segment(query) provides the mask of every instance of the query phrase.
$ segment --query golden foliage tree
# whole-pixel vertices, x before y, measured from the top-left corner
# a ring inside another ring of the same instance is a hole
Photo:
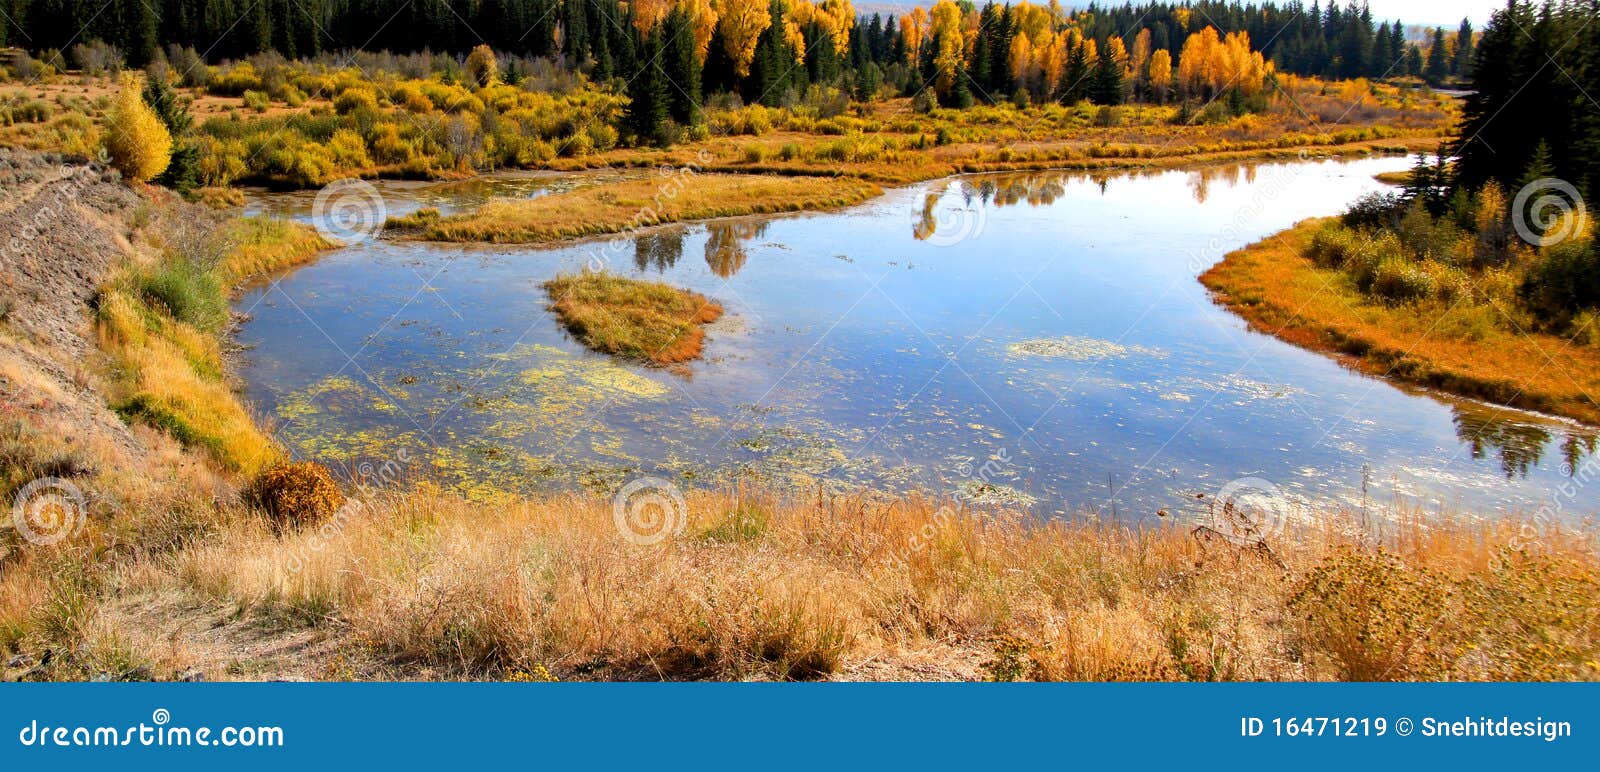
[[[672,9],[674,4],[673,0],[632,0],[631,7],[635,27],[641,32],[647,34],[661,24]]]
[[[484,87],[496,84],[499,80],[499,69],[495,55],[490,47],[486,44],[480,44],[471,50],[466,60],[466,68],[475,86]]]
[[[1273,70],[1260,53],[1252,51],[1248,34],[1244,32],[1231,33],[1224,38],[1220,37],[1215,27],[1208,26],[1187,38],[1180,53],[1177,75],[1178,86],[1190,95],[1209,96],[1230,88],[1236,88],[1248,97],[1258,94],[1265,88],[1266,80]]]
[[[914,67],[920,66],[923,42],[929,34],[930,24],[927,12],[919,6],[914,8],[911,12],[900,17],[900,29],[907,63]]]
[[[702,63],[705,59],[719,22],[719,15],[711,0],[678,0],[677,5],[691,21],[696,48],[696,56]]]
[[[123,75],[119,92],[108,115],[105,148],[112,164],[128,179],[142,182],[150,180],[165,171],[171,158],[173,140],[167,128],[144,100],[136,77],[131,72]]]
[[[721,33],[724,43],[724,49],[734,66],[736,77],[748,77],[760,35],[771,25],[771,19],[768,4],[762,0],[711,0],[711,5],[718,17],[716,29]]]
[[[1151,89],[1158,101],[1164,102],[1172,84],[1173,78],[1173,71],[1171,55],[1166,49],[1158,49],[1151,55],[1148,67],[1149,79]]]
[[[936,90],[942,94],[948,93],[954,85],[964,62],[964,41],[961,10],[952,0],[939,0],[932,9],[932,35],[934,43],[934,63],[936,74]]]

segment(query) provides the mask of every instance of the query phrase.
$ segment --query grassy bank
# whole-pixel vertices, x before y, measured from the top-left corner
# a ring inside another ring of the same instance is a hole
[[[203,449],[229,469],[250,474],[278,459],[282,452],[237,399],[225,375],[222,348],[223,334],[229,320],[228,294],[236,284],[259,273],[283,269],[306,261],[331,244],[309,227],[285,221],[254,218],[215,223],[176,222],[196,213],[182,209],[152,209],[159,221],[145,231],[149,241],[148,258],[129,264],[100,294],[94,323],[100,347],[113,362],[108,395],[114,410],[126,420],[151,425],[172,435],[187,446]]]
[[[642,281],[602,273],[584,273],[579,275],[560,276],[543,284],[551,299],[551,308],[565,327],[586,346],[597,351],[654,365],[678,364],[699,358],[703,347],[704,333],[700,326],[714,321],[723,314],[723,306],[699,294],[656,282]]]
[[[533,243],[617,232],[666,223],[745,215],[805,211],[854,205],[882,193],[876,185],[853,179],[711,174],[698,174],[686,171],[666,176],[607,182],[529,200],[492,201],[473,212],[442,218],[433,210],[389,221],[391,227],[412,231],[416,238],[439,241],[472,241],[506,243]]]
[[[1348,356],[1363,371],[1396,380],[1508,405],[1600,424],[1600,407],[1592,395],[1600,394],[1600,347],[1528,329],[1531,323],[1508,324],[1506,318],[1516,310],[1493,301],[1465,302],[1436,297],[1397,303],[1379,302],[1359,289],[1346,270],[1319,267],[1311,258],[1312,240],[1328,220],[1312,220],[1232,254],[1200,277],[1221,301],[1260,330],[1305,347]]]
[[[1183,526],[1138,527],[1038,521],[1021,513],[974,513],[924,499],[782,498],[753,493],[689,492],[686,506],[657,521],[659,544],[628,538],[609,497],[573,494],[482,507],[423,486],[369,497],[358,514],[328,528],[282,533],[246,509],[213,511],[204,535],[178,539],[181,548],[102,565],[73,597],[70,623],[39,592],[66,593],[52,577],[71,556],[38,549],[0,580],[0,630],[12,630],[11,647],[34,652],[52,634],[120,641],[128,663],[163,678],[189,666],[257,678],[292,671],[320,678],[813,679],[1317,680],[1590,679],[1600,677],[1600,564],[1591,541],[1569,534],[1401,516],[1376,535],[1348,513],[1320,510],[1261,548],[1244,548]],[[300,642],[286,653],[238,663],[238,649],[261,650],[263,640]]]

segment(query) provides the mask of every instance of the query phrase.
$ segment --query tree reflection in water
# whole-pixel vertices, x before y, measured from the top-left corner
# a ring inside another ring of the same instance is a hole
[[[1528,423],[1519,415],[1487,406],[1461,404],[1454,406],[1454,422],[1457,435],[1468,447],[1474,460],[1485,458],[1492,454],[1498,455],[1502,470],[1507,478],[1527,477],[1530,471],[1539,465],[1547,448],[1554,438],[1554,426]],[[1564,474],[1571,476],[1585,456],[1595,453],[1600,437],[1575,430],[1568,430],[1560,445],[1563,456]]]
[[[639,271],[644,271],[653,265],[660,273],[676,264],[682,253],[684,229],[680,227],[656,231],[636,237],[634,261]]]
[[[731,278],[744,266],[748,258],[746,242],[764,236],[767,226],[767,221],[726,221],[707,223],[708,237],[705,248],[705,260],[714,274],[723,279]]]

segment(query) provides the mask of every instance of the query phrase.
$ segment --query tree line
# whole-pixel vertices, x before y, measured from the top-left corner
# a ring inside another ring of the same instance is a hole
[[[143,65],[174,45],[214,62],[271,52],[295,59],[356,50],[463,54],[481,44],[518,57],[549,58],[602,82],[614,78],[646,82],[629,89],[680,121],[690,120],[705,95],[724,92],[774,105],[817,85],[840,88],[859,99],[929,92],[946,106],[1009,100],[1116,103],[1218,91],[1211,75],[1239,76],[1232,97],[1248,97],[1257,79],[1278,72],[1333,78],[1420,76],[1438,85],[1470,75],[1475,35],[1469,22],[1411,41],[1401,20],[1376,22],[1366,5],[1292,1],[1245,5],[1235,0],[1089,7],[1069,12],[1058,4],[941,2],[900,15],[858,16],[848,0],[164,0],[0,0],[13,24],[0,33],[0,41],[38,52],[69,51],[92,41],[111,47],[130,65]],[[1190,60],[1188,72],[1181,72],[1185,50],[1214,61]]]

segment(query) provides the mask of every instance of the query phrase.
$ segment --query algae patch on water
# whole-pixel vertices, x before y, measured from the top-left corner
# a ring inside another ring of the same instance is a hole
[[[422,366],[403,372],[381,371],[369,382],[346,375],[327,376],[281,398],[276,409],[279,437],[300,454],[336,463],[392,458],[402,449],[424,461],[426,472],[442,485],[474,500],[495,501],[509,492],[526,492],[562,475],[553,456],[571,439],[584,431],[601,408],[657,401],[669,395],[670,386],[607,359],[543,345],[524,344],[484,357],[481,364],[448,378],[427,376],[448,368]],[[606,455],[631,464],[617,448]],[[405,383],[405,389],[378,387],[382,383]]]
[[[1165,353],[1157,349],[1133,345],[1126,345],[1106,340],[1080,336],[1066,335],[1058,337],[1033,339],[1011,343],[1007,347],[1007,354],[1016,357],[1036,357],[1088,361],[1135,356],[1160,358]]]

